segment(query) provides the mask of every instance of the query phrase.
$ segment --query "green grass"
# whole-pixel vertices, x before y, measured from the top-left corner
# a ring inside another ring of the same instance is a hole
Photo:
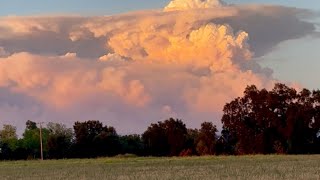
[[[137,179],[206,179],[320,179],[320,155],[288,156],[265,156],[260,155],[256,156],[242,156],[236,157],[232,156],[210,157],[165,158],[139,158],[127,158],[123,157],[92,159],[53,160],[39,161],[30,161],[0,162],[0,179],[53,179],[57,180],[62,179]]]

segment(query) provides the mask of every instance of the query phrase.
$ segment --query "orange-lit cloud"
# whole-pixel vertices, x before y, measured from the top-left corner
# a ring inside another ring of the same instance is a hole
[[[272,69],[263,68],[252,58],[261,56],[268,52],[279,43],[285,40],[301,37],[314,31],[314,25],[299,19],[297,15],[309,13],[304,10],[272,6],[239,6],[227,5],[217,0],[173,0],[164,10],[139,12],[103,17],[5,17],[0,19],[0,100],[0,116],[8,120],[0,123],[7,123],[11,121],[20,126],[28,119],[47,121],[57,121],[70,124],[77,120],[98,119],[114,125],[123,132],[141,132],[149,123],[173,116],[184,118],[190,125],[197,125],[204,120],[212,120],[220,115],[224,104],[241,94],[247,85],[254,84],[260,87],[271,87],[276,80],[272,77]]]
[[[173,11],[182,10],[197,9],[210,8],[223,6],[225,3],[220,0],[173,0],[163,9],[166,11]]]
[[[0,87],[8,88],[15,92],[22,93],[35,98],[46,104],[60,108],[77,103],[91,94],[104,94],[113,96],[117,96],[125,102],[135,106],[143,106],[147,104],[150,99],[148,93],[144,91],[144,86],[136,79],[128,78],[126,72],[123,70],[108,66],[107,64],[103,65],[98,62],[92,63],[76,58],[76,55],[72,53],[68,53],[64,56],[57,57],[51,56],[47,57],[34,55],[27,53],[18,53],[6,58],[0,58]]]

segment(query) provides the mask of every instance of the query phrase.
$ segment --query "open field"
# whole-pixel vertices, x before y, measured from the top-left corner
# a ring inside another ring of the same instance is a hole
[[[211,157],[164,158],[114,158],[61,160],[33,161],[0,162],[0,178],[3,179],[96,179],[187,179],[320,179],[320,155],[308,156],[265,156],[260,155],[256,156],[247,156],[235,157],[231,156]]]

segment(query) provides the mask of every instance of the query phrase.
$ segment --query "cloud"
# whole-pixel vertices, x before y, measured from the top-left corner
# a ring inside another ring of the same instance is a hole
[[[164,9],[164,11],[169,11],[184,10],[195,9],[208,8],[219,7],[224,5],[225,3],[220,0],[172,0]]]
[[[0,47],[0,58],[3,57],[5,57],[9,55],[9,53],[7,53],[3,47]]]
[[[21,129],[27,119],[62,122],[71,126],[74,121],[93,119],[98,119],[116,127],[121,132],[141,132],[151,123],[172,116],[183,118],[192,126],[198,125],[204,120],[208,121],[220,117],[224,103],[242,94],[245,87],[250,84],[255,84],[259,87],[271,87],[276,80],[272,77],[272,70],[260,66],[253,57],[261,56],[275,48],[280,42],[308,35],[314,31],[314,24],[299,19],[300,15],[309,14],[304,10],[273,6],[243,6],[225,5],[222,1],[174,0],[164,10],[139,12],[103,17],[5,17],[0,19],[0,70],[0,116],[13,122]],[[8,121],[2,120],[0,124]]]
[[[117,34],[111,37],[108,44],[114,51],[116,53],[126,57],[131,57],[134,59],[141,59],[145,58],[151,61],[160,61],[163,63],[178,63],[185,66],[186,64],[201,68],[210,68],[216,71],[222,71],[230,68],[233,64],[231,59],[236,57],[240,60],[245,61],[251,58],[251,54],[247,42],[248,34],[245,32],[239,32],[235,36],[231,27],[224,25],[207,24],[199,28],[200,29],[190,30],[186,35],[176,34],[178,35],[171,34],[167,34],[161,37],[157,35],[157,31],[140,32],[129,34],[126,32]]]
[[[88,38],[84,38],[78,41],[72,41],[72,33],[76,32],[80,25],[89,19],[85,17],[75,17],[77,16],[65,17],[4,17],[0,18],[0,46],[6,48],[6,51],[11,54],[19,52],[28,52],[33,54],[50,55],[64,55],[69,52],[74,52],[80,57],[97,57],[105,53],[105,46],[104,48],[105,38],[96,38],[90,37],[91,33],[87,34]]]
[[[75,16],[67,17],[4,17],[0,18],[0,46],[4,47],[8,53],[23,52],[29,52],[34,54],[51,55],[63,55],[69,52],[77,53],[78,57],[93,58],[97,58],[109,53],[113,53],[113,49],[109,47],[107,43],[112,36],[122,33],[133,34],[137,32],[155,32],[157,38],[152,38],[158,43],[166,43],[167,39],[167,35],[171,36],[176,34],[187,35],[188,31],[199,28],[210,23],[221,25],[229,25],[235,32],[244,31],[249,34],[249,42],[252,52],[257,56],[262,56],[266,53],[270,52],[278,43],[291,39],[299,38],[312,33],[315,29],[314,24],[300,19],[300,17],[310,16],[311,12],[304,10],[293,8],[289,8],[278,6],[269,6],[247,5],[239,6],[230,5],[201,9],[194,8],[189,10],[169,12],[157,11],[146,11],[112,16],[100,17],[79,17]],[[136,48],[135,50],[143,54],[143,50]]]
[[[125,102],[133,105],[142,106],[146,104],[149,98],[142,85],[139,80],[125,77],[127,76],[125,71],[111,67],[106,64],[103,66],[98,62],[94,63],[80,59],[77,59],[76,55],[72,53],[68,53],[64,56],[58,57],[53,56],[49,57],[34,55],[27,53],[18,53],[6,58],[0,59],[0,87],[5,87],[10,89],[11,91],[25,94],[51,106],[62,108],[79,102],[87,97],[87,95],[105,93],[106,95],[117,96]]]
[[[56,23],[52,23],[49,21],[45,21],[43,18],[42,20],[30,19],[27,21],[23,21],[18,17],[4,17],[6,18],[1,18],[0,25],[2,32],[7,32],[5,33],[0,35],[0,37],[14,34],[21,35],[29,35],[34,33],[32,32],[39,31],[58,32],[58,27]]]

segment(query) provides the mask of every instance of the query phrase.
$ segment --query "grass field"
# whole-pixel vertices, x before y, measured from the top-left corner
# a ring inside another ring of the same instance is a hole
[[[231,156],[211,157],[164,158],[114,158],[61,160],[33,161],[0,162],[0,179],[95,179],[147,179],[145,180],[154,179],[228,179],[320,179],[320,155],[310,156],[265,156],[260,155],[256,156],[245,156],[235,157]]]

